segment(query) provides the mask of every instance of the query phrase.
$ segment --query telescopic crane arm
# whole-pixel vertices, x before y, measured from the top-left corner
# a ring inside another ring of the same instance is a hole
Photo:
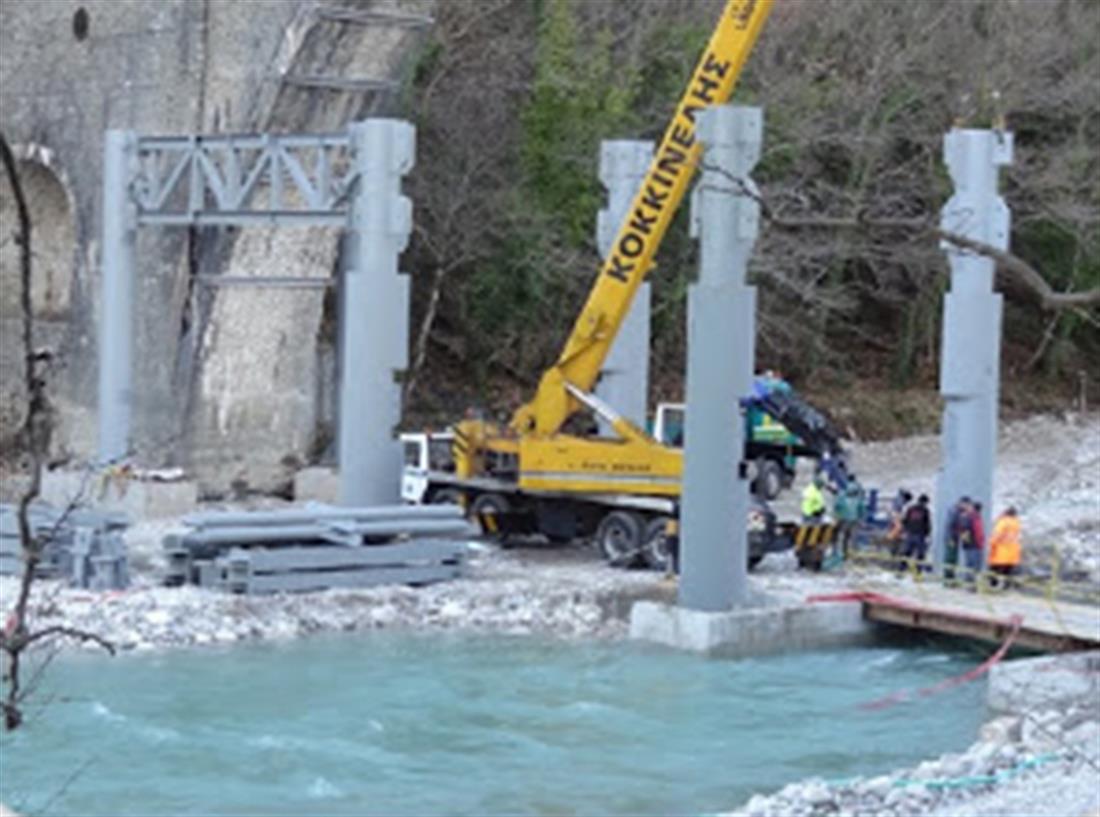
[[[646,175],[557,362],[542,377],[535,397],[516,411],[510,425],[518,435],[550,436],[558,432],[569,416],[583,405],[571,391],[590,392],[641,283],[652,267],[654,256],[699,164],[702,148],[696,138],[696,115],[705,108],[727,102],[768,15],[773,0],[729,0],[668,127]]]

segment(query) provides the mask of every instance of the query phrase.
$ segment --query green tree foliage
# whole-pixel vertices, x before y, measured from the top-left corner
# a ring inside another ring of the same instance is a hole
[[[634,83],[630,81],[632,71],[615,70],[611,58],[611,32],[601,28],[582,40],[578,33],[577,4],[572,0],[547,0],[542,7],[530,101],[520,115],[523,128],[522,158],[523,184],[532,204],[551,218],[571,247],[589,245],[596,213],[602,204],[602,193],[595,171],[599,140],[633,130]]]

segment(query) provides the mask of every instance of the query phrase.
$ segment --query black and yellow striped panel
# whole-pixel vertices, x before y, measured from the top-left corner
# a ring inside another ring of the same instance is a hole
[[[796,548],[816,547],[829,545],[834,541],[837,527],[835,524],[810,524],[798,526],[794,539]]]

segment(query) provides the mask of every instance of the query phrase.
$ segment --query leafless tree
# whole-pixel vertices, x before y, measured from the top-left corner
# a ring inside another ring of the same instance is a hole
[[[93,633],[65,626],[50,626],[35,630],[31,626],[28,614],[32,588],[44,548],[57,529],[34,533],[30,521],[30,507],[40,492],[42,471],[48,455],[50,438],[54,427],[54,411],[48,398],[46,370],[50,354],[36,350],[34,343],[34,319],[31,298],[32,266],[32,225],[15,158],[5,135],[0,132],[0,157],[15,204],[17,229],[14,239],[19,249],[20,264],[19,270],[24,366],[23,376],[27,397],[27,410],[21,435],[23,444],[30,457],[30,481],[18,504],[18,526],[23,558],[23,571],[15,605],[0,632],[0,649],[6,662],[3,680],[6,689],[0,702],[6,729],[14,730],[23,723],[23,706],[41,673],[33,673],[28,680],[22,672],[26,650],[62,638],[96,642],[113,655],[114,645]]]

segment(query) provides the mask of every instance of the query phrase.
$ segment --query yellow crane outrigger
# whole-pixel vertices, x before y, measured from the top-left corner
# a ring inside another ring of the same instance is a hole
[[[574,532],[584,533],[606,514],[609,506],[623,507],[615,498],[670,498],[659,505],[627,502],[637,518],[629,524],[635,528],[675,513],[675,500],[680,494],[682,451],[661,444],[591,394],[611,346],[697,169],[702,149],[696,138],[696,115],[705,108],[727,102],[770,11],[773,0],[729,0],[680,101],[585,304],[555,364],[543,374],[533,400],[518,408],[506,429],[479,419],[465,419],[454,427],[454,471],[449,484],[472,502],[498,510],[528,499],[539,502],[542,516],[557,518],[564,512],[578,520]],[[609,423],[619,438],[583,437],[562,432],[565,422],[580,409],[591,409]],[[583,496],[605,509],[595,511],[577,504]]]

